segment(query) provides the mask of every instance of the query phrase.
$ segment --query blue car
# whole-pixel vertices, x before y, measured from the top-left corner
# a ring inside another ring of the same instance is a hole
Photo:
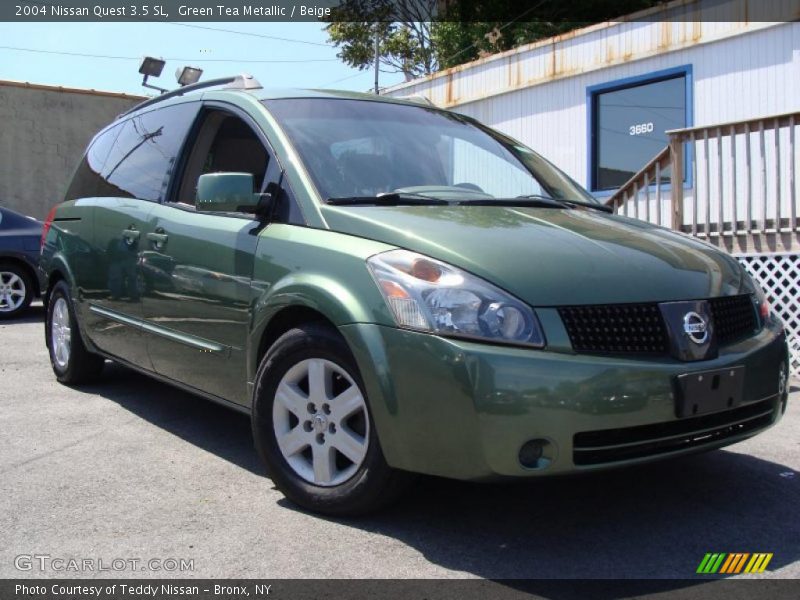
[[[39,259],[41,238],[43,230],[43,223],[33,218],[0,206],[0,319],[8,319],[18,316],[26,310],[34,299],[40,296],[40,286],[37,267]]]

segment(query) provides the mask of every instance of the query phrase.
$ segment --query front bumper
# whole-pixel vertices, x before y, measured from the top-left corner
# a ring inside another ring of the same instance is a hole
[[[401,469],[461,479],[538,476],[631,464],[730,444],[756,434],[777,422],[785,409],[786,394],[778,394],[779,370],[787,362],[788,350],[780,323],[771,322],[753,337],[721,349],[717,359],[684,363],[668,357],[650,360],[583,355],[468,342],[370,324],[354,324],[340,327],[359,364],[384,455],[390,465]],[[678,374],[744,365],[745,371],[743,402],[738,407],[698,418],[677,419],[672,379]],[[530,440],[546,440],[545,460],[535,468],[526,468],[518,461],[520,448]]]

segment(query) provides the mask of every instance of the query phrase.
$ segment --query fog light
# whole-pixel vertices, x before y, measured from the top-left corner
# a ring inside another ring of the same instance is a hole
[[[527,442],[520,448],[518,456],[519,463],[526,469],[541,469],[545,468],[551,464],[555,457],[555,445],[545,439],[532,439]]]

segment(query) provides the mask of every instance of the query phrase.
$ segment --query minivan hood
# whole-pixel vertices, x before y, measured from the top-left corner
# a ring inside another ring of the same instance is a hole
[[[701,241],[643,222],[590,209],[561,209],[521,207],[463,206],[338,207],[324,206],[324,216],[331,230],[378,241],[404,248],[444,261],[484,278],[533,306],[546,306],[667,301],[706,298],[740,293],[744,285],[742,268],[732,257]]]

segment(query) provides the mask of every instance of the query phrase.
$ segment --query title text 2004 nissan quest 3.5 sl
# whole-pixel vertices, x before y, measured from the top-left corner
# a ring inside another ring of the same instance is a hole
[[[413,472],[473,480],[533,477],[633,464],[732,444],[767,429],[781,417],[787,402],[788,351],[783,328],[756,284],[731,256],[687,236],[611,213],[559,169],[525,146],[464,116],[423,104],[344,92],[264,91],[254,79],[244,76],[199,84],[144,102],[101,131],[91,142],[62,203],[52,210],[45,227],[41,263],[46,287],[46,339],[55,376],[65,385],[95,380],[107,358],[250,414],[255,443],[276,485],[297,504],[326,514],[354,514],[378,507],[396,495]]]

